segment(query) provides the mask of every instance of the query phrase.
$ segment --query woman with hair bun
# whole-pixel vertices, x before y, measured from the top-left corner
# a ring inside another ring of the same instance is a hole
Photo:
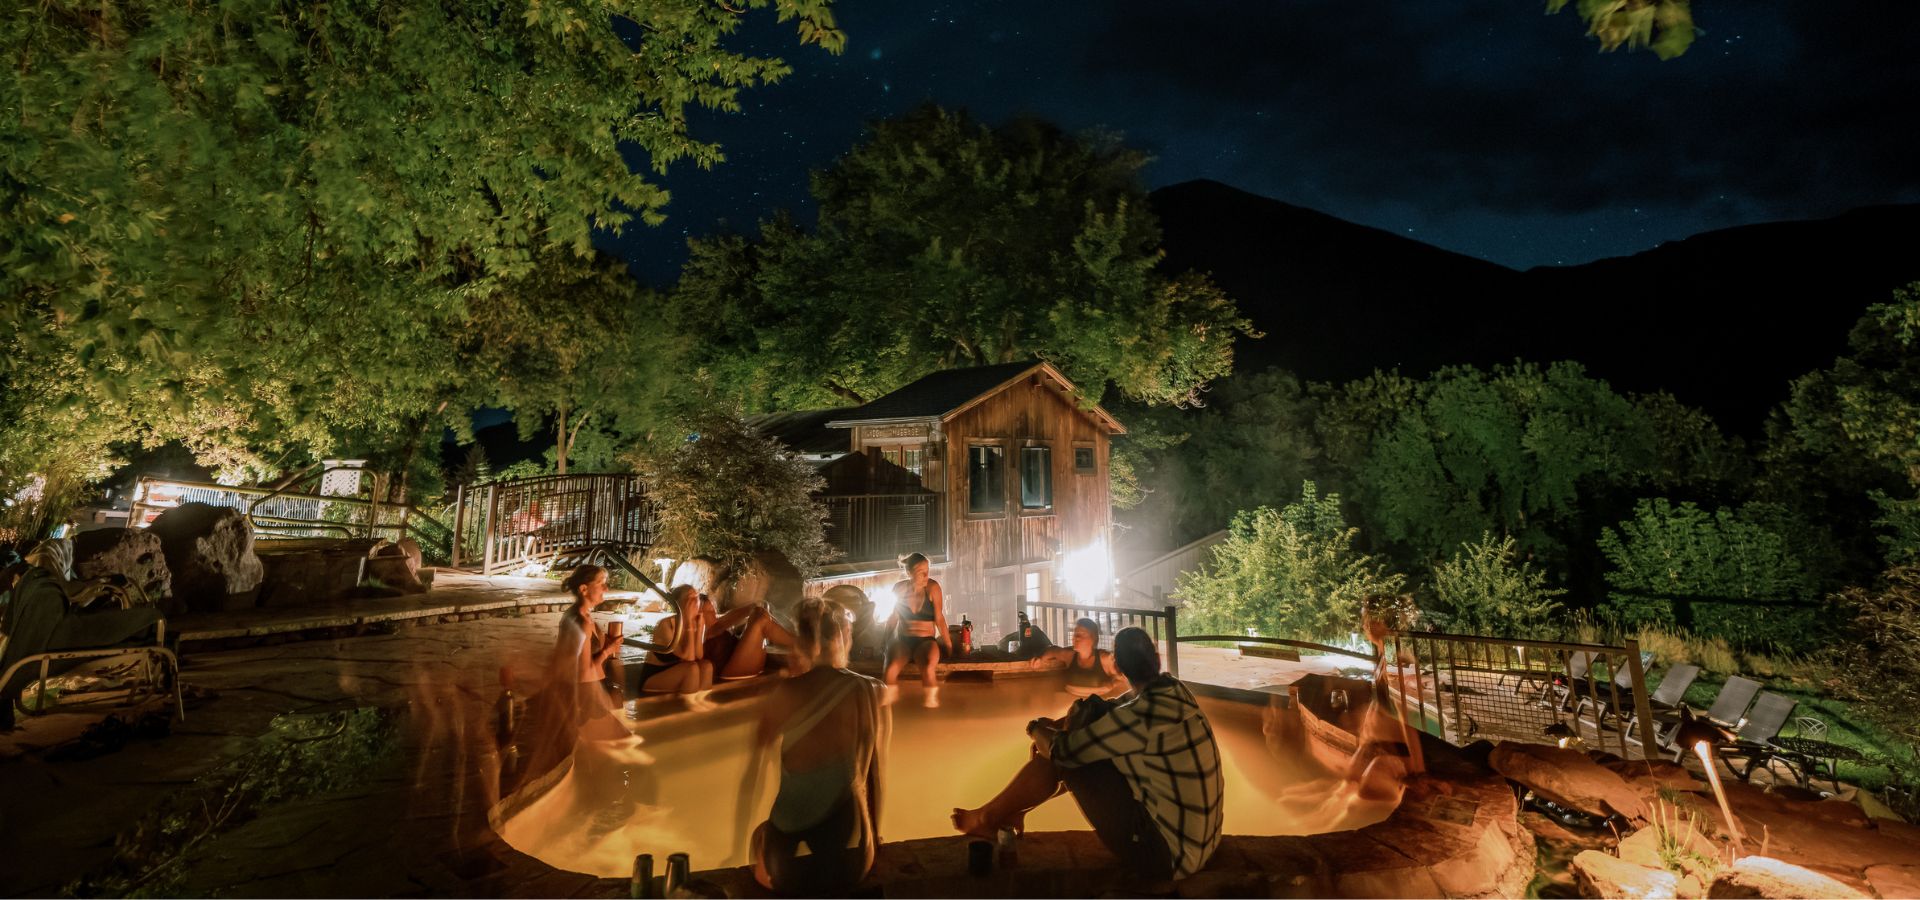
[[[888,702],[892,700],[902,670],[910,662],[919,664],[926,691],[924,704],[930,708],[939,706],[937,670],[940,658],[951,655],[949,631],[944,615],[944,595],[940,584],[930,577],[930,562],[922,553],[912,553],[900,562],[907,579],[895,584],[894,636],[889,644],[884,675]]]
[[[797,610],[796,643],[800,653],[811,658],[811,669],[783,681],[763,705],[756,743],[764,753],[779,745],[779,783],[768,819],[752,832],[751,855],[755,877],[762,886],[786,896],[845,896],[871,872],[877,845],[885,762],[891,727],[890,711],[881,703],[883,685],[846,669],[852,637],[852,613],[832,601],[810,597]],[[750,783],[745,788],[751,797],[756,788]]]
[[[607,712],[613,706],[605,683],[607,661],[619,653],[619,642],[608,639],[608,635],[594,622],[590,613],[604,600],[608,576],[607,570],[597,565],[582,565],[575,568],[561,584],[574,597],[574,604],[562,614],[553,660],[553,674],[562,684],[572,684],[577,722],[582,722]]]

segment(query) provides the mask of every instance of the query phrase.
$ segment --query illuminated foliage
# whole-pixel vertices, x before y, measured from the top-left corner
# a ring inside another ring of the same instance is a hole
[[[54,365],[77,376],[53,403],[81,403],[132,428],[177,438],[182,423],[221,423],[205,440],[270,464],[288,455],[417,443],[434,418],[460,416],[489,299],[537,271],[546,252],[587,254],[592,231],[660,221],[667,193],[628,167],[622,149],[638,150],[656,172],[680,160],[707,167],[722,160],[719,148],[688,133],[688,108],[739,109],[738,92],[787,74],[783,61],[724,50],[722,40],[753,14],[793,23],[801,42],[840,49],[828,0],[746,0],[732,5],[694,0],[538,0],[511,7],[471,0],[330,4],[269,0],[191,3],[168,0],[51,1],[20,6],[0,20],[0,289],[0,327],[20,336],[8,365]],[[77,442],[90,437],[60,420],[29,421],[48,441]]]
[[[1689,0],[1576,0],[1576,13],[1588,24],[1588,34],[1598,40],[1603,51],[1612,51],[1624,46],[1630,49],[1650,49],[1664,61],[1685,53],[1696,37]],[[1549,14],[1562,11],[1570,0],[1546,0]]]
[[[868,139],[812,181],[819,226],[806,230],[784,216],[764,221],[755,237],[725,236],[695,241],[673,303],[681,330],[696,339],[695,357],[723,391],[755,409],[822,407],[867,401],[936,369],[1044,357],[1097,396],[1108,383],[1128,397],[1156,403],[1192,403],[1207,383],[1231,371],[1234,338],[1253,333],[1226,296],[1200,275],[1169,277],[1157,272],[1159,233],[1137,173],[1146,158],[1105,136],[1070,136],[1045,123],[1022,119],[991,130],[958,113],[925,106],[909,115],[875,124]]]
[[[779,552],[804,575],[814,574],[831,553],[824,539],[825,509],[812,498],[825,484],[811,463],[794,457],[776,440],[762,435],[731,412],[707,412],[687,420],[681,430],[687,439],[639,453],[633,461],[636,470],[646,473],[659,516],[658,551],[682,559],[698,556],[711,557],[736,576],[745,572],[752,557],[762,551]]]
[[[1489,534],[1476,541],[1461,545],[1451,557],[1433,567],[1431,587],[1436,610],[1445,616],[1444,628],[1457,633],[1508,636],[1531,636],[1561,610],[1557,598],[1566,592],[1548,585],[1545,573],[1519,557],[1514,539]]]
[[[1313,482],[1303,484],[1299,499],[1279,510],[1263,507],[1236,515],[1226,539],[1214,547],[1208,566],[1181,576],[1177,596],[1186,602],[1183,621],[1190,616],[1200,629],[1233,632],[1250,627],[1267,636],[1314,640],[1343,640],[1359,630],[1361,600],[1372,594],[1397,594],[1405,583],[1401,575],[1390,573],[1382,562],[1354,548],[1358,530],[1345,525],[1337,495],[1320,496]]]

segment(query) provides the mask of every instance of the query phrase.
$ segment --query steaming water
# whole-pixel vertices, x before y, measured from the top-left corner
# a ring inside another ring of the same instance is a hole
[[[495,824],[508,844],[557,868],[607,877],[627,876],[636,853],[690,852],[695,870],[747,863],[747,838],[771,807],[776,761],[770,754],[756,783],[750,783],[755,700],[735,703],[696,717],[635,725],[635,739],[578,742],[572,760],[501,805],[508,818]],[[952,683],[942,688],[940,709],[924,709],[918,686],[903,685],[896,717],[879,834],[888,841],[952,835],[948,814],[954,806],[977,807],[1002,788],[1028,756],[1024,725],[1035,716],[1063,714],[1071,699],[1050,678],[991,684]],[[1355,828],[1386,818],[1395,803],[1358,800],[1349,786],[1298,750],[1278,750],[1265,736],[1262,722],[1272,711],[1240,703],[1202,699],[1225,758],[1225,832],[1232,834],[1307,834]],[[1072,797],[1061,795],[1028,815],[1029,831],[1089,829]]]

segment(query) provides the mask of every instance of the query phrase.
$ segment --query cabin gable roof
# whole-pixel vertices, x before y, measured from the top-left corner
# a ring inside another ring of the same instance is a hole
[[[860,407],[833,411],[838,414],[824,423],[829,428],[848,428],[860,425],[944,421],[960,414],[1001,391],[1035,374],[1053,383],[1077,409],[1097,420],[1112,434],[1125,433],[1125,427],[1099,406],[1080,410],[1077,401],[1077,388],[1052,366],[1044,361],[1030,360],[1019,362],[934,372]]]

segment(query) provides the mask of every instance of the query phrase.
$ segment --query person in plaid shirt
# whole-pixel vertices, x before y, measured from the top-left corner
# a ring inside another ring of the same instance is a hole
[[[1025,813],[1064,791],[1071,793],[1104,845],[1141,876],[1158,879],[1186,877],[1203,868],[1219,844],[1223,819],[1223,789],[1220,753],[1209,723],[1186,686],[1161,670],[1156,644],[1146,632],[1136,627],[1123,630],[1114,636],[1114,663],[1133,689],[1115,702],[1092,696],[1076,701],[1067,716],[1057,720],[1037,719],[1027,727],[1034,746],[1030,758],[1003,791],[977,810],[954,809],[952,819],[958,831],[990,839],[1003,827],[1023,831]]]

